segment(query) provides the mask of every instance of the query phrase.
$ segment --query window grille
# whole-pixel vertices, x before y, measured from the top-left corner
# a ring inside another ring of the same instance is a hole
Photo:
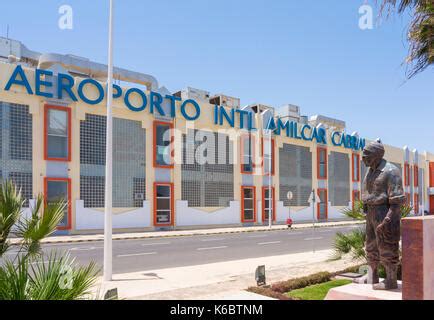
[[[142,207],[146,197],[145,186],[145,172],[146,168],[145,153],[145,145],[146,139],[145,130],[141,126],[141,122],[130,120],[117,118],[113,118],[113,206],[125,208]],[[96,208],[104,207],[105,159],[106,117],[98,115],[86,114],[86,119],[80,123],[80,197],[84,202],[85,207]]]
[[[350,163],[348,155],[344,153],[336,152],[331,152],[329,156],[328,162],[329,180],[328,178],[329,190],[329,199],[332,206],[347,206],[350,201]]]
[[[32,161],[33,145],[32,141],[33,137],[32,128],[32,116],[29,111],[29,106],[23,105],[0,102],[0,136],[1,140],[0,149],[0,170],[2,179],[11,179],[21,191],[25,201],[23,206],[28,207],[29,202],[28,200],[33,198],[33,176],[32,172],[33,166]]]
[[[225,207],[229,206],[229,201],[234,200],[233,171],[232,156],[233,148],[232,143],[227,135],[214,132],[208,132],[190,129],[183,136],[182,154],[183,162],[181,167],[182,181],[182,200],[187,201],[190,207]],[[208,138],[215,143],[208,144],[210,147],[205,154],[209,162],[196,158],[197,151],[200,145],[206,142]]]
[[[308,200],[312,189],[312,154],[309,149],[310,148],[288,144],[283,144],[283,147],[279,149],[279,179],[280,183],[279,188],[279,200],[284,202],[284,206],[309,206]],[[293,193],[293,199],[288,201],[287,197],[288,190]]]

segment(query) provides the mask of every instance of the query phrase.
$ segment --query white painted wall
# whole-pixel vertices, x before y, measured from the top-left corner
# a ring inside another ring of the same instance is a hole
[[[310,206],[311,207],[307,207],[300,209],[295,210],[294,208],[291,208],[290,214],[293,221],[294,222],[311,222],[312,220],[312,207]],[[288,217],[288,207],[284,207],[282,201],[277,201],[276,205],[277,209],[277,216],[276,218],[277,222],[285,222],[286,224],[286,220]],[[316,211],[315,213],[315,220],[316,218]]]
[[[276,223],[283,222],[287,223],[286,222],[286,218],[287,220],[289,217],[289,211],[287,207],[284,207],[283,202],[284,201],[276,201]]]
[[[113,228],[142,228],[151,227],[151,214],[149,201],[143,201],[143,207],[135,210],[113,215]],[[84,200],[76,200],[76,220],[76,230],[83,230],[104,229],[104,212],[84,207]]]
[[[230,206],[216,211],[210,212],[199,210],[195,208],[188,207],[188,201],[176,200],[176,211],[175,215],[176,219],[176,226],[184,226],[207,225],[214,225],[237,224],[241,224],[240,209],[240,205],[239,201],[230,201]]]
[[[331,206],[331,204],[332,203],[328,202],[328,219],[333,219],[331,220],[338,219],[344,219],[347,217],[341,212],[342,208],[343,207],[337,207]],[[348,207],[352,208],[352,202],[349,202]]]

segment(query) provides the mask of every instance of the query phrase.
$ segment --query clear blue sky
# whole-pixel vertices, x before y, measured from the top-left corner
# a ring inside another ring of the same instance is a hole
[[[115,65],[154,75],[162,85],[173,91],[189,86],[240,97],[243,104],[258,102],[278,106],[288,103],[300,105],[305,115],[321,114],[345,120],[349,132],[356,131],[366,138],[382,137],[384,143],[434,152],[434,75],[432,67],[410,81],[405,82],[405,67],[401,66],[407,52],[405,32],[408,17],[396,17],[383,22],[372,30],[363,31],[358,28],[358,8],[365,0],[298,1],[294,0],[221,0],[217,1],[191,0],[161,0],[155,1],[115,0]],[[23,1],[15,0],[1,3],[0,18],[0,35],[6,35],[6,25],[10,24],[10,37],[21,41],[31,49],[42,52],[72,53],[105,63],[107,59],[107,38],[108,0],[63,0]],[[62,3],[71,5],[74,11],[74,30],[60,30],[57,25],[59,7]]]

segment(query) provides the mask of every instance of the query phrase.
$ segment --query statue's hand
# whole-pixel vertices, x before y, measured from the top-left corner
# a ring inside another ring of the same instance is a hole
[[[385,227],[384,222],[383,222],[377,226],[376,230],[378,235],[382,235],[383,233],[384,227],[384,225]]]
[[[387,217],[382,221],[383,222],[379,224],[376,229],[377,233],[377,235],[383,236],[384,235],[384,231],[387,224],[389,224],[391,220],[389,219],[391,218]]]

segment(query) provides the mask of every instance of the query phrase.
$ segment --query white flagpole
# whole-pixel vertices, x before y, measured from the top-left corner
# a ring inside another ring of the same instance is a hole
[[[110,0],[109,29],[108,54],[108,68],[107,91],[107,114],[106,137],[106,157],[105,180],[105,209],[104,232],[104,256],[103,275],[104,281],[112,281],[112,146],[113,142],[112,135],[112,126],[113,122],[112,115],[113,75],[113,58],[112,54],[113,36],[113,0]]]

